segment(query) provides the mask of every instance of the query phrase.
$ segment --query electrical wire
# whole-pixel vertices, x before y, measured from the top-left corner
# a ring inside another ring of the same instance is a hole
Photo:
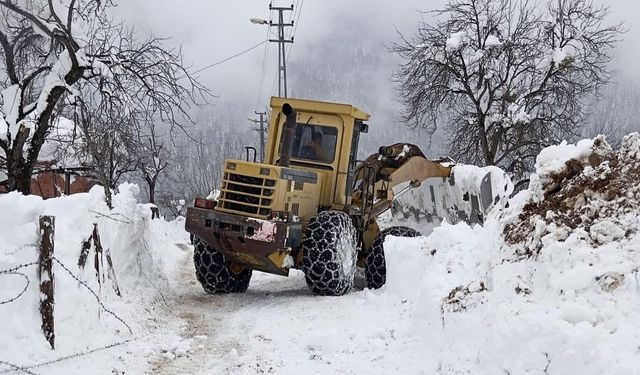
[[[262,66],[261,71],[261,75],[258,93],[257,95],[255,111],[257,112],[262,97],[264,85],[264,81],[266,70],[266,63],[268,59],[269,45],[268,41],[270,37],[271,29],[270,27],[267,27],[267,31],[265,41],[265,48],[263,56]],[[270,10],[269,19],[271,19],[272,13]]]
[[[191,74],[196,74],[201,72],[205,70],[216,66],[235,58],[245,54],[262,45],[268,42],[265,40],[243,51],[238,53],[219,61],[206,66],[190,73]]]
[[[297,18],[296,18],[292,34],[291,33],[291,38],[293,39],[297,30],[302,9],[302,8],[304,4],[304,0],[301,0],[298,10]],[[288,61],[291,53],[292,48],[294,43],[291,43],[291,45],[289,48],[289,49],[286,60]]]

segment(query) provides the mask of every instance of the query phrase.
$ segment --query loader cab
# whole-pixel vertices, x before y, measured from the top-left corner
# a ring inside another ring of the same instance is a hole
[[[350,203],[352,173],[355,168],[358,142],[360,132],[366,132],[367,126],[362,122],[368,120],[369,115],[350,105],[306,100],[272,97],[271,102],[271,114],[269,128],[269,136],[267,148],[266,163],[279,166],[279,156],[282,145],[282,134],[286,118],[282,112],[282,107],[286,102],[293,107],[297,113],[296,123],[291,147],[290,168],[308,171],[321,175],[322,185],[320,189],[319,206],[324,207],[340,207]]]

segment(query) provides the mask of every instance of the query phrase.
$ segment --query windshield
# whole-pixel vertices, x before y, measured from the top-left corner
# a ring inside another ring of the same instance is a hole
[[[333,163],[335,156],[335,151],[337,140],[337,136],[338,132],[336,128],[328,126],[304,124],[305,123],[297,123],[294,135],[291,158],[304,159],[324,163]]]

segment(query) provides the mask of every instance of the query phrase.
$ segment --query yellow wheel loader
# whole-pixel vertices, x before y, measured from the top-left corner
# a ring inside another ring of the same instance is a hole
[[[454,173],[455,163],[446,159],[431,161],[413,144],[397,144],[380,148],[379,152],[362,161],[357,160],[359,137],[368,131],[369,114],[351,105],[307,100],[273,97],[264,164],[246,160],[225,160],[220,196],[216,200],[200,198],[187,211],[185,227],[194,240],[194,261],[197,278],[207,293],[245,292],[253,270],[287,276],[291,268],[301,269],[311,290],[319,295],[343,295],[352,288],[356,267],[364,267],[368,288],[379,288],[385,283],[384,239],[385,235],[418,236],[418,231],[405,227],[393,227],[380,231],[376,218],[392,207],[396,198],[407,193],[411,215],[421,217],[480,222],[485,212],[510,191],[508,186],[498,189],[491,181],[491,173],[481,176],[476,186],[456,184]]]

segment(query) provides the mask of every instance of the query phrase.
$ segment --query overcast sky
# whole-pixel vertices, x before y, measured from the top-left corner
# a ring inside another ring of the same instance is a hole
[[[194,70],[223,59],[265,40],[268,27],[250,23],[249,19],[253,17],[268,19],[276,14],[269,15],[268,0],[240,0],[232,1],[192,0],[185,1],[169,0],[127,0],[119,3],[118,15],[135,25],[140,32],[152,32],[158,36],[171,38],[170,43],[183,48],[185,60]],[[421,15],[416,10],[431,10],[443,6],[444,0],[419,1],[415,0],[308,0],[274,1],[274,5],[281,6],[296,4],[295,17],[301,9],[290,58],[293,62],[311,49],[324,48],[318,43],[327,43],[327,34],[336,35],[335,30],[342,30],[346,33],[357,33],[372,40],[373,53],[385,54],[385,45],[397,39],[395,28],[405,34],[412,34]],[[277,46],[271,43],[268,52],[268,58],[262,98],[256,98],[260,88],[261,69],[265,49],[261,47],[228,62],[199,73],[203,82],[223,101],[247,102],[247,112],[251,113],[257,101],[267,102],[269,96],[275,93],[273,83],[277,73]],[[629,30],[619,48],[615,65],[624,76],[640,80],[640,70],[636,61],[640,54],[639,34],[634,25],[640,25],[640,7],[637,0],[610,0],[607,4],[611,9],[610,21],[624,21]],[[382,85],[393,86],[390,77],[393,69],[385,67],[384,71],[376,73]],[[350,18],[357,20],[355,29],[346,24]],[[329,52],[326,57],[326,64],[332,64],[332,57]]]

